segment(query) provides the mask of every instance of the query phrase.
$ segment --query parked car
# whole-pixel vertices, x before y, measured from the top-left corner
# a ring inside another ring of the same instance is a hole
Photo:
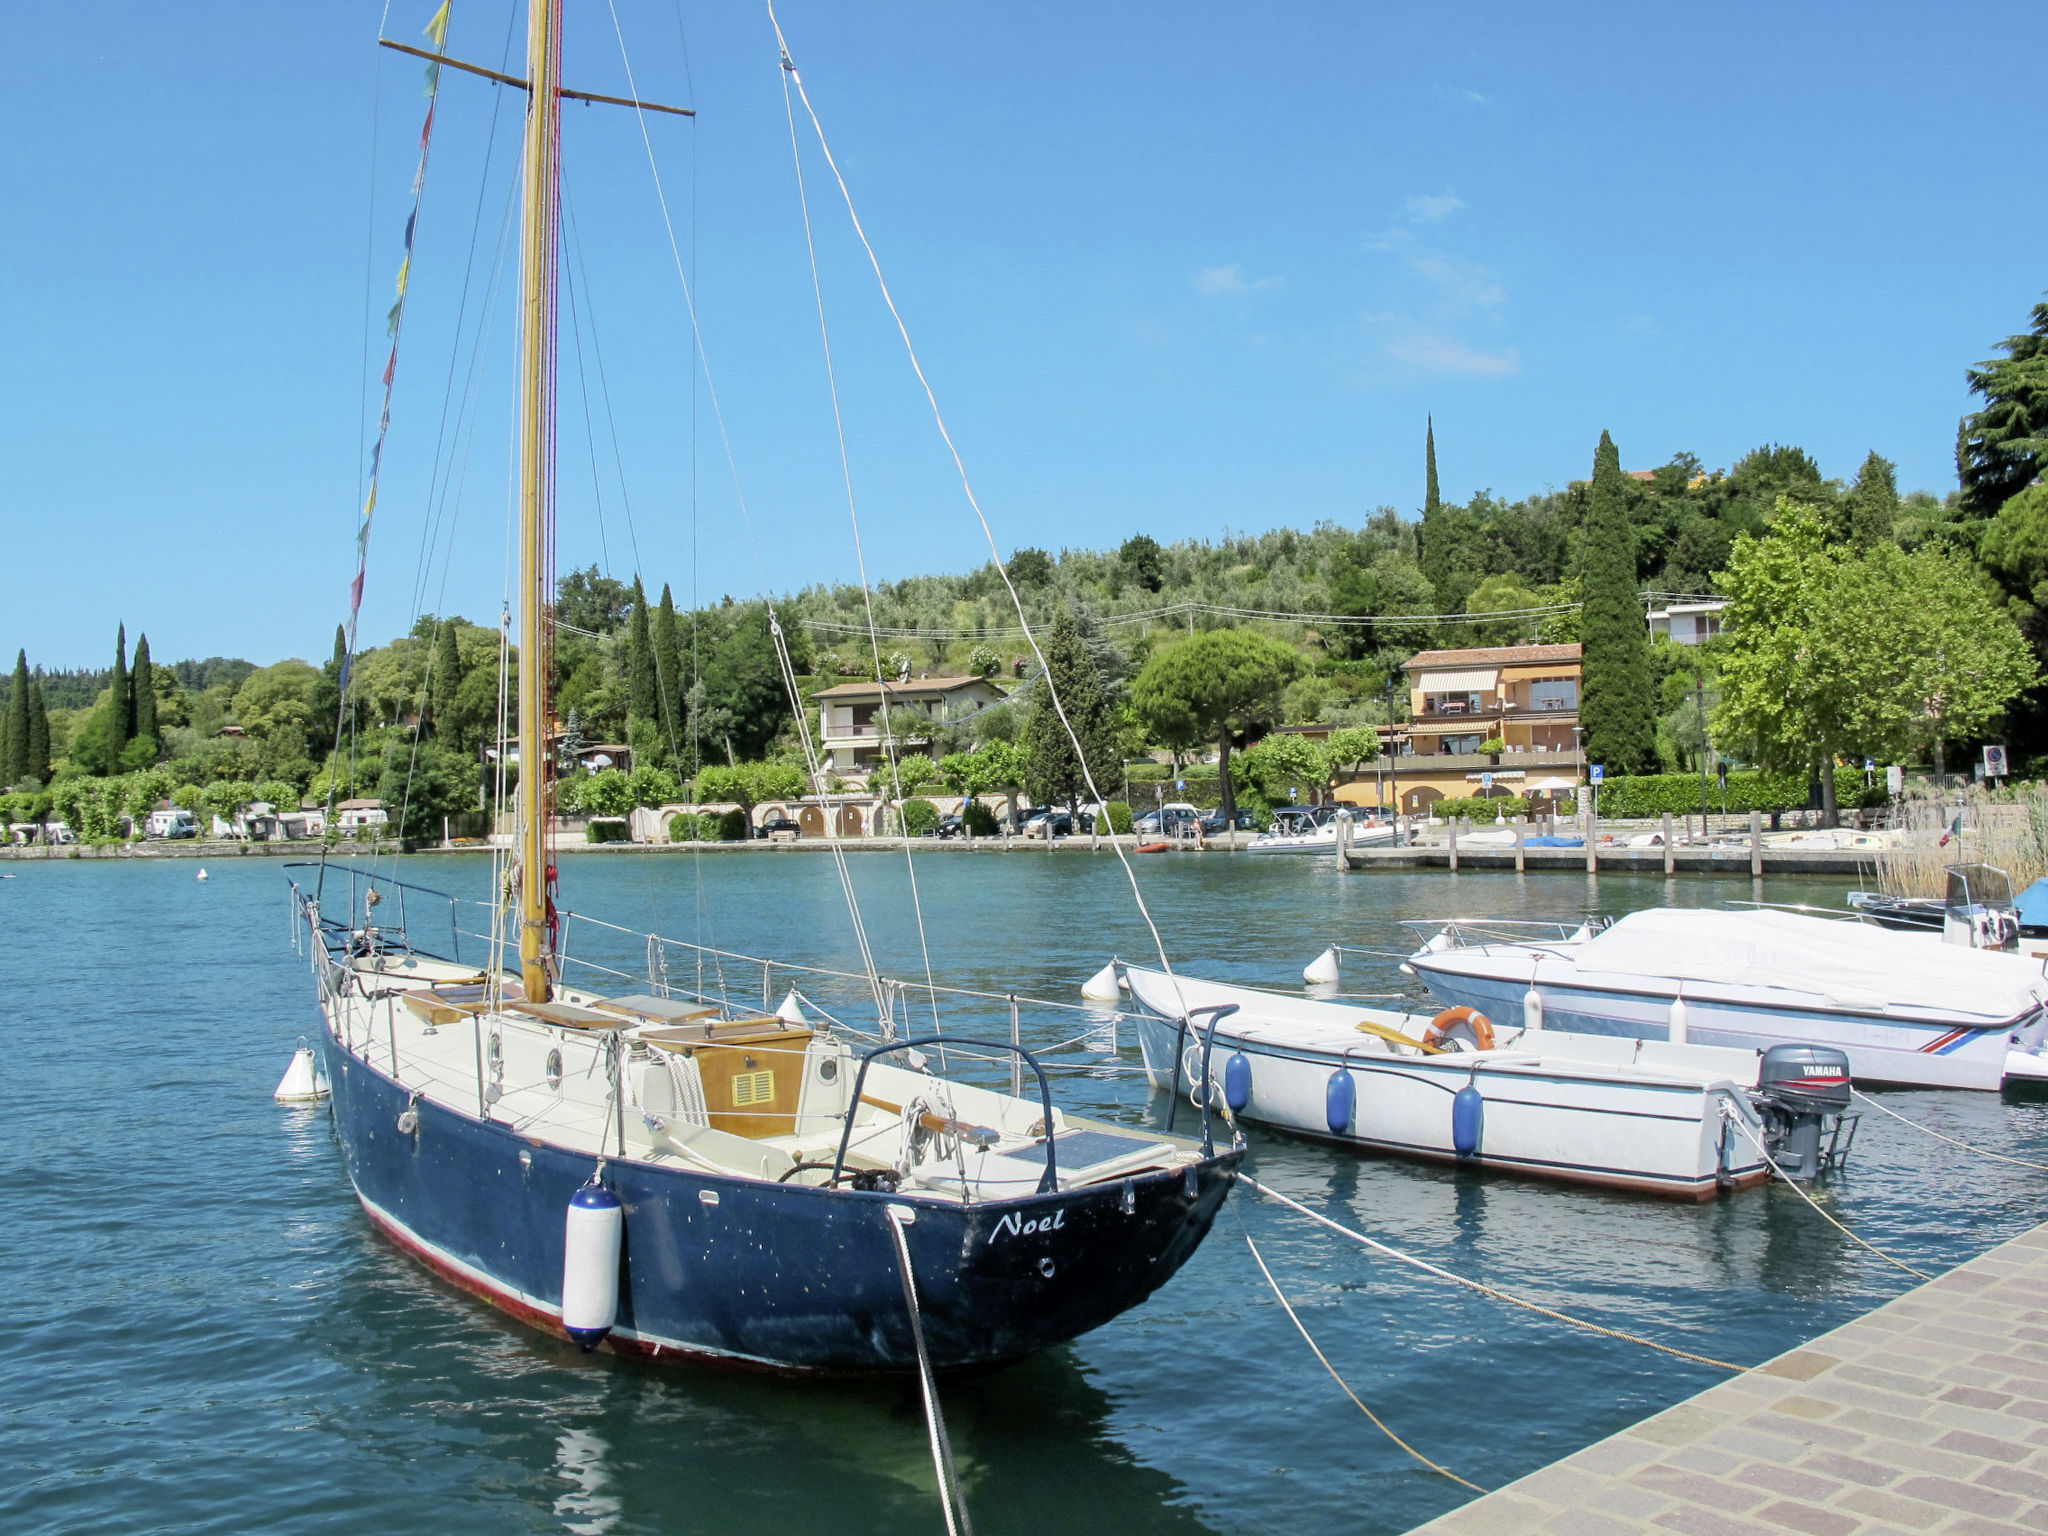
[[[964,816],[959,811],[943,815],[932,833],[939,838],[945,839],[963,836],[966,830]]]
[[[1169,832],[1177,822],[1192,820],[1200,820],[1202,814],[1194,805],[1184,802],[1170,802],[1135,819],[1133,828],[1137,833],[1156,836]]]
[[[801,827],[797,821],[785,815],[778,814],[763,821],[756,835],[765,840],[795,841],[801,837]]]

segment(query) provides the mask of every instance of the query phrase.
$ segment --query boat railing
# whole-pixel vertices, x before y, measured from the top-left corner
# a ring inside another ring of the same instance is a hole
[[[1415,930],[1428,948],[1439,950],[1504,943],[1524,945],[1573,942],[1605,929],[1609,919],[1590,915],[1578,924],[1525,919],[1472,918],[1400,919],[1401,926]]]
[[[844,1119],[841,1141],[834,1160],[832,1175],[826,1187],[836,1187],[843,1176],[856,1116],[863,1101],[863,1088],[870,1064],[881,1055],[928,1046],[966,1045],[993,1051],[1011,1051],[1030,1067],[1038,1082],[1044,1132],[1045,1170],[1036,1189],[1040,1195],[1057,1191],[1056,1148],[1056,1128],[1048,1080],[1034,1053],[1019,1045],[933,1035],[898,1041],[886,1041],[863,1052]]]
[[[309,891],[296,877],[289,880],[293,905],[323,941],[345,943],[354,933],[374,927],[380,939],[392,947],[416,950],[409,929],[408,896],[442,902],[447,912],[450,952],[445,958],[460,963],[459,945],[462,934],[456,910],[463,901],[453,894],[347,864],[318,860],[292,861],[282,866],[286,870],[317,870]],[[348,884],[347,918],[333,917],[328,889],[330,881],[338,883],[344,876]],[[374,909],[388,899],[396,901],[397,922],[378,920]]]

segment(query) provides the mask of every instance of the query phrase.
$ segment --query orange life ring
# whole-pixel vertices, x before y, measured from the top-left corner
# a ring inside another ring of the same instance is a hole
[[[1464,1005],[1444,1010],[1434,1017],[1423,1036],[1424,1044],[1442,1047],[1461,1030],[1477,1050],[1489,1051],[1495,1048],[1494,1030],[1490,1021],[1484,1014]]]

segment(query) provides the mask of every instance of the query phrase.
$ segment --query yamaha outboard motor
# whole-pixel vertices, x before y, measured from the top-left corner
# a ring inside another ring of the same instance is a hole
[[[1821,1147],[1825,1135],[1832,1149],[1839,1126],[1851,1103],[1851,1078],[1847,1054],[1833,1047],[1789,1043],[1770,1046],[1763,1052],[1756,1089],[1750,1095],[1764,1123],[1766,1147],[1772,1159],[1787,1177],[1804,1183],[1818,1177],[1827,1160]]]

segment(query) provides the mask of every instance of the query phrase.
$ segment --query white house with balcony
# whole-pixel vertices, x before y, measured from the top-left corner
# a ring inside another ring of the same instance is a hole
[[[1004,700],[1005,694],[989,680],[978,676],[920,677],[891,683],[847,683],[824,689],[813,696],[820,713],[820,751],[830,772],[847,777],[864,775],[878,763],[885,763],[892,743],[898,755],[928,751],[934,739],[926,722],[959,723]],[[889,734],[884,736],[884,703],[889,718]]]
[[[1664,634],[1677,644],[1696,646],[1722,632],[1724,611],[1730,606],[1726,599],[1708,599],[1689,603],[1674,603],[1662,609],[1651,609],[1647,616],[1651,635]]]

